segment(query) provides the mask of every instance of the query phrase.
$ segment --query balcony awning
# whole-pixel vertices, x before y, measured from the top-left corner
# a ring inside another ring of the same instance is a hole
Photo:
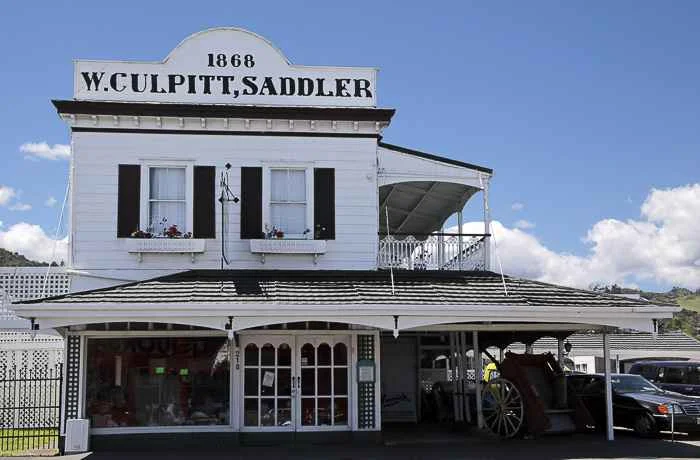
[[[394,234],[403,233],[416,235],[427,234],[438,231],[449,217],[463,208],[468,200],[478,191],[483,189],[493,173],[491,169],[454,160],[432,154],[384,143],[379,143],[378,152],[378,176],[380,213],[379,220],[379,230],[383,233],[387,232],[386,217],[387,210],[389,217],[389,231]]]
[[[472,195],[480,189],[455,183],[422,181],[398,183],[381,186],[379,190],[380,211],[379,222],[379,233],[386,233],[386,215],[388,210],[389,229],[390,233],[395,234],[405,233],[415,235],[424,235],[440,230],[445,221],[452,215],[461,210]]]

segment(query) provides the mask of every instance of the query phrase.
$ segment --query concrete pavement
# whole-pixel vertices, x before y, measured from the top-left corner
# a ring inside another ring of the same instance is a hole
[[[212,459],[284,459],[459,459],[572,459],[663,458],[700,459],[700,438],[689,439],[683,435],[675,443],[667,436],[660,439],[642,439],[623,432],[616,434],[617,440],[613,442],[606,441],[599,434],[585,434],[543,437],[538,439],[519,439],[504,441],[498,439],[468,436],[459,441],[451,440],[431,442],[401,443],[393,445],[315,445],[293,446],[246,446],[224,452],[216,450],[214,445],[200,452],[104,452],[54,457],[64,460],[109,460]]]

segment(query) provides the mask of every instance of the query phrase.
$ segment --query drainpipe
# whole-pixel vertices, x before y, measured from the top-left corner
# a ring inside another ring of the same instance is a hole
[[[611,441],[614,440],[613,423],[613,413],[612,396],[611,375],[610,356],[609,343],[609,337],[606,329],[603,330],[603,355],[604,361],[605,383],[606,422],[606,426],[607,440]]]

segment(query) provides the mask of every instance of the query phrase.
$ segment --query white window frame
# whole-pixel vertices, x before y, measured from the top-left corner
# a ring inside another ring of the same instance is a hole
[[[314,206],[314,173],[314,167],[312,163],[304,162],[287,162],[283,163],[271,163],[263,164],[263,184],[262,188],[263,198],[263,224],[263,232],[266,232],[265,225],[271,230],[272,226],[271,221],[271,176],[272,170],[281,169],[305,170],[306,192],[306,228],[310,230],[306,235],[302,234],[288,234],[285,229],[281,229],[285,232],[284,239],[313,239],[314,235],[314,214],[313,210]]]
[[[150,223],[149,219],[150,207],[150,168],[185,168],[185,227],[177,229],[183,233],[193,231],[193,196],[194,192],[193,183],[193,172],[194,164],[190,161],[183,161],[169,160],[165,161],[159,160],[145,160],[141,162],[141,178],[140,197],[141,201],[140,208],[140,230],[146,231]],[[154,233],[160,230],[153,228]]]

